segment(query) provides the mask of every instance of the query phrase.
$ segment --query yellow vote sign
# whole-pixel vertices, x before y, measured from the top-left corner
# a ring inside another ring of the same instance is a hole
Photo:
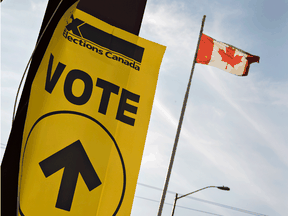
[[[55,215],[79,216],[130,215],[147,131],[156,87],[158,74],[165,47],[144,39],[107,24],[77,9],[75,5],[67,11],[59,22],[33,81],[23,137],[19,179],[19,204],[18,215],[24,216]]]

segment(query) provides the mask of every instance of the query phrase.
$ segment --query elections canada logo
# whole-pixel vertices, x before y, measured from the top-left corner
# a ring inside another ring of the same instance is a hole
[[[134,69],[140,72],[141,63],[144,51],[144,48],[103,31],[77,18],[75,20],[72,14],[72,22],[66,25],[63,34],[64,38],[73,43],[86,48],[100,55],[103,55],[108,58],[112,60],[117,61]]]

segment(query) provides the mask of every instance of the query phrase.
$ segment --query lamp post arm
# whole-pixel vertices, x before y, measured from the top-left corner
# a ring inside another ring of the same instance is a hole
[[[229,191],[230,189],[229,187],[223,186],[208,186],[206,187],[205,187],[195,191],[189,193],[178,197],[178,193],[177,192],[174,200],[174,201],[172,213],[172,216],[174,216],[175,209],[177,200],[184,197],[197,192],[208,188],[217,188],[223,190]]]
[[[197,192],[208,188],[215,187],[217,186],[208,186],[203,188],[202,188],[198,190],[194,191],[184,195],[177,197],[177,199],[179,199],[189,195]]]

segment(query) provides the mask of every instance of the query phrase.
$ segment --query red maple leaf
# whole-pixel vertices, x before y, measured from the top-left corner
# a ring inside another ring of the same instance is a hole
[[[224,50],[220,49],[219,49],[218,53],[221,55],[222,59],[222,61],[226,62],[227,64],[226,68],[225,68],[226,70],[229,63],[234,69],[234,66],[240,63],[243,56],[239,56],[239,55],[234,56],[235,52],[235,48],[234,50],[233,48],[229,46],[229,47],[226,48],[226,53]]]

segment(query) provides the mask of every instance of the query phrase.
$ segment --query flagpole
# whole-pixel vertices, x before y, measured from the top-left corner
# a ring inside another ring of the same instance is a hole
[[[161,202],[160,203],[158,212],[158,216],[161,216],[166,195],[169,182],[172,168],[173,166],[175,155],[178,143],[180,133],[184,116],[185,111],[188,98],[189,94],[190,87],[193,74],[197,56],[199,46],[203,30],[205,21],[206,15],[204,15],[202,21],[201,29],[199,35],[198,42],[191,71],[185,95],[182,108],[180,117],[179,121],[176,135],[172,152],[170,160],[170,162],[168,170],[164,187],[162,194]]]

